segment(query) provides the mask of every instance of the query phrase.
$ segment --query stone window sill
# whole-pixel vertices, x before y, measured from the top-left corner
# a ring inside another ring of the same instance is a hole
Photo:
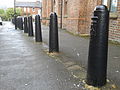
[[[66,15],[64,15],[64,18],[68,18],[68,16]]]
[[[118,17],[118,13],[110,13],[110,19],[117,19]]]

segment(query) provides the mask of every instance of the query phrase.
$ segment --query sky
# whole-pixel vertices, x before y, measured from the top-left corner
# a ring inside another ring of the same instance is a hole
[[[0,8],[6,9],[7,8],[15,6],[14,5],[14,0],[0,0]],[[29,2],[32,1],[37,1],[35,0],[15,0],[18,1],[26,1],[24,2],[29,1]],[[40,1],[42,0],[38,0]]]

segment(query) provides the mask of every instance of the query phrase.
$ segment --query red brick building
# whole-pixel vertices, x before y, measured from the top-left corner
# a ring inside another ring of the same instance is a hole
[[[109,33],[110,31],[109,38],[111,40],[112,40],[120,42],[120,0],[43,0],[42,3],[42,17],[47,19],[48,17],[49,19],[50,12],[56,12],[58,16],[59,25],[62,25],[62,28],[64,28],[70,32],[74,33],[75,34],[89,34],[91,22],[91,19],[92,13],[96,5],[102,4],[107,5],[110,10],[110,26]],[[45,24],[48,24],[49,21],[47,20],[43,20],[44,25]]]
[[[21,8],[22,12],[22,16],[27,15],[32,15],[33,17],[37,14],[41,15],[42,5],[43,4],[39,1],[35,1],[37,2],[16,2],[15,5],[17,8]]]

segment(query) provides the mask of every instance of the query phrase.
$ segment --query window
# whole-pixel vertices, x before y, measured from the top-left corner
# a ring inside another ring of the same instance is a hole
[[[111,10],[109,11],[113,12],[116,12],[117,10],[117,0],[112,0],[111,5]]]
[[[102,4],[107,6],[108,2],[108,0],[103,0],[102,3]]]
[[[35,8],[33,8],[32,11],[35,12]]]
[[[53,4],[54,8],[53,8],[55,12],[56,10],[56,1],[54,0]]]
[[[24,6],[24,12],[26,12],[26,8]]]
[[[117,10],[117,4],[118,0],[102,0],[102,4],[108,6],[110,10],[110,12],[116,12]]]
[[[54,0],[54,6],[56,3],[56,1]]]
[[[28,8],[28,14],[30,12],[30,8]]]

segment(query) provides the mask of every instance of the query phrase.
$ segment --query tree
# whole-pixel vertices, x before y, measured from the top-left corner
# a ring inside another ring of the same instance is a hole
[[[0,9],[0,14],[4,14],[5,13],[4,9]]]
[[[16,8],[16,15],[19,16],[21,15],[22,11],[22,9],[18,8]]]
[[[6,10],[6,14],[8,19],[12,19],[12,18],[14,15],[14,9],[13,8],[9,8]]]
[[[9,8],[6,10],[6,14],[8,19],[12,19],[14,16],[14,8]],[[21,9],[17,8],[16,11],[16,16],[20,16],[21,14]]]
[[[2,19],[3,21],[6,17],[4,9],[0,9],[0,16]]]
[[[4,9],[0,9],[0,16],[2,19],[3,20],[7,21],[5,20],[11,20],[14,16],[14,8],[9,8],[5,11]],[[22,10],[20,8],[16,8],[16,16],[20,16],[22,12]]]

